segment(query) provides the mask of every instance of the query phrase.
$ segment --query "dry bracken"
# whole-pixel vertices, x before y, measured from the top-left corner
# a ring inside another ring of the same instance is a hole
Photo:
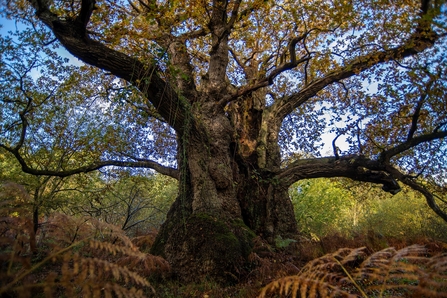
[[[428,258],[426,249],[419,245],[412,245],[399,250],[392,248],[387,248],[367,256],[365,248],[350,249],[344,248],[309,262],[298,275],[281,278],[270,283],[261,290],[260,298],[269,297],[275,294],[286,297],[386,297],[393,296],[416,297],[447,297],[447,255],[439,255]]]
[[[144,276],[148,273],[160,270],[169,270],[169,266],[162,258],[142,253],[124,233],[121,229],[109,224],[88,217],[76,218],[61,214],[53,216],[40,226],[38,233],[34,233],[31,214],[31,210],[27,204],[28,198],[19,186],[8,185],[8,190],[1,192],[0,208],[0,297],[31,297],[37,294],[47,297],[65,296],[70,297],[146,297],[149,292],[153,292],[152,287]],[[141,274],[131,267],[143,265],[144,270],[140,270]]]

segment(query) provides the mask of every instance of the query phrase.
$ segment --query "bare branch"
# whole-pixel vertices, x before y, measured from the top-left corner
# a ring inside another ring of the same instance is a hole
[[[94,0],[82,0],[81,3],[81,9],[79,14],[76,19],[76,21],[82,25],[85,33],[85,30],[87,26],[93,11],[93,10],[97,9],[95,7],[96,1]]]
[[[282,72],[286,70],[292,69],[291,64],[287,64],[289,65],[283,67],[280,72],[280,69],[276,69],[272,74],[265,78],[257,82],[256,84],[244,87],[240,89],[233,94],[229,96],[223,98],[219,103],[220,106],[224,106],[228,103],[249,93],[257,90],[261,88],[266,87],[273,84],[273,79]],[[311,57],[306,57],[297,61],[296,66],[311,59]]]
[[[23,94],[27,101],[25,106],[22,111],[19,112],[19,115],[22,128],[20,134],[19,140],[13,150],[17,150],[16,151],[20,150],[23,145],[24,144],[28,126],[29,125],[27,120],[26,115],[30,110],[33,102],[33,98],[29,96],[24,88],[23,83],[23,77],[21,77],[20,80],[20,90]],[[55,87],[50,94],[51,95],[48,95],[46,99],[48,99],[53,93],[55,89]],[[28,73],[31,69],[31,68],[27,70]]]
[[[408,177],[393,167],[389,166],[388,165],[387,170],[388,172],[398,179],[403,183],[415,190],[421,193],[426,199],[427,203],[432,210],[445,221],[447,222],[447,213],[442,210],[437,204],[434,196],[429,190],[412,179]]]
[[[148,4],[141,0],[138,0],[138,1],[141,5],[147,9],[147,11],[151,11],[152,10],[150,6]],[[152,2],[151,5],[154,5],[154,1],[150,1]]]
[[[128,2],[131,6],[137,13],[141,13],[141,10],[130,0],[128,0]]]
[[[232,30],[230,29],[233,28],[234,24],[236,21],[238,17],[238,13],[241,2],[241,0],[238,0],[234,2],[234,6],[232,11],[231,14],[230,20],[228,22],[227,27],[228,25],[228,30]]]
[[[418,121],[422,107],[434,82],[432,78],[428,83],[425,91],[420,97],[416,105],[415,110],[412,117],[412,121],[409,132],[407,137],[407,141],[408,141],[413,138],[414,134],[415,133],[417,129]]]
[[[233,58],[239,66],[243,69],[245,74],[246,74],[245,67],[246,67],[244,63],[238,58],[236,53],[235,53],[231,47],[230,46],[229,51]]]
[[[360,120],[355,123],[357,129],[356,133],[357,141],[360,155],[361,154],[363,154],[363,148],[361,140],[360,133],[361,130],[359,124],[361,120]]]
[[[337,134],[337,136],[333,139],[332,144],[333,151],[335,159],[338,160],[340,158],[338,152],[339,152],[339,148],[336,146],[336,142],[337,140],[341,135],[342,134]]]
[[[437,139],[441,139],[447,137],[447,131],[437,131],[432,133],[418,136],[419,137],[414,137],[392,148],[382,152],[379,158],[380,162],[388,162],[392,157],[418,145],[425,142],[429,142]]]
[[[420,114],[421,109],[424,102],[427,96],[427,94],[423,94],[418,101],[414,112],[412,117],[412,121],[409,132],[408,131],[407,141],[412,139],[417,129],[418,121]]]
[[[242,1],[241,0],[237,0],[234,4],[231,14],[230,18],[227,25],[227,29],[230,30],[233,28],[235,23],[240,20],[244,17],[249,15],[250,13],[251,12],[255,10],[255,7],[259,4],[253,3],[254,4],[249,4],[245,9],[239,12],[240,5]]]
[[[66,177],[82,173],[86,173],[90,172],[109,166],[110,166],[153,169],[161,174],[172,177],[172,178],[179,179],[179,171],[175,168],[167,167],[160,164],[156,162],[149,160],[142,159],[138,161],[123,161],[113,160],[101,161],[95,162],[89,165],[70,170],[63,170],[59,171],[55,170],[43,170],[31,168],[26,162],[18,150],[10,148],[0,143],[0,147],[13,154],[22,167],[22,171],[29,174],[39,176],[47,176]]]
[[[185,41],[183,40],[193,39],[204,36],[209,32],[204,28],[200,28],[194,31],[188,32],[187,32],[179,36],[179,39]]]
[[[297,60],[295,47],[297,43],[305,39],[309,32],[306,32],[300,36],[293,38],[289,43],[287,50],[290,56],[290,61],[285,62],[277,68],[271,71],[269,75],[259,80],[253,85],[247,86],[240,89],[236,92],[230,96],[223,98],[219,104],[223,106],[229,102],[242,96],[259,89],[273,84],[273,80],[280,74],[285,71],[292,69],[305,62],[311,59],[310,55]],[[240,66],[242,64],[236,60]],[[274,56],[271,56],[267,59],[270,59]]]
[[[19,140],[13,150],[17,151],[20,150],[24,143],[28,126],[28,122],[23,112],[21,112],[19,116],[20,116],[22,127]],[[1,143],[0,145],[1,147]]]
[[[442,127],[447,125],[447,121],[443,121],[445,122],[441,122],[434,130],[435,133],[437,133]]]

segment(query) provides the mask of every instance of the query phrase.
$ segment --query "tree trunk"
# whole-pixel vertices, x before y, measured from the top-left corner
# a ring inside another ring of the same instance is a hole
[[[250,177],[246,177],[241,181],[241,185],[238,189],[238,197],[244,222],[254,231],[256,235],[260,236],[271,244],[275,244],[275,240],[279,237],[284,238],[291,238],[296,236],[297,232],[297,226],[293,210],[293,207],[288,195],[288,190],[277,187],[275,181],[268,178],[268,175],[259,175],[256,173]]]
[[[249,129],[250,134],[236,134],[234,128],[238,126],[239,121],[231,120],[223,111],[219,114],[211,108],[215,105],[211,102],[208,110],[206,102],[200,106],[200,115],[195,115],[190,119],[200,119],[184,129],[183,136],[179,136],[179,168],[181,172],[179,196],[171,208],[152,249],[152,253],[164,256],[171,264],[174,271],[181,280],[188,282],[207,277],[222,283],[236,282],[247,273],[244,269],[253,245],[252,240],[257,235],[273,244],[277,237],[293,237],[297,231],[293,208],[288,196],[287,189],[281,189],[272,176],[271,171],[258,167],[257,137],[260,133],[262,112],[258,118],[249,121],[257,124]]]

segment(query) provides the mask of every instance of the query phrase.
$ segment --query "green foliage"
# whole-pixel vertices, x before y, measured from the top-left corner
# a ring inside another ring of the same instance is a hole
[[[349,222],[348,217],[341,215],[352,207],[352,199],[338,182],[327,179],[316,179],[296,182],[290,189],[289,193],[292,200],[298,225],[303,232],[309,235],[314,235],[321,237],[333,232],[345,232],[348,226],[353,224],[353,222]]]
[[[158,229],[165,219],[166,215],[178,192],[176,180],[169,177],[157,174],[130,174],[127,172],[119,171],[114,174],[115,178],[108,178],[93,174],[86,175],[85,177],[78,177],[76,192],[67,192],[65,195],[66,204],[60,208],[67,214],[93,216],[115,225],[119,226],[129,235],[136,235],[147,232],[152,229]]]
[[[9,153],[0,150],[0,181],[9,181],[21,186],[28,194],[26,202],[30,212],[35,210],[38,217],[47,216],[55,211],[71,215],[92,216],[111,224],[118,225],[130,235],[134,235],[152,229],[157,229],[164,221],[170,206],[175,199],[178,191],[175,179],[166,176],[144,172],[134,173],[123,171],[111,171],[107,174],[95,173],[81,174],[65,178],[29,175],[22,172],[18,164]]]
[[[407,188],[403,191],[393,196],[386,194],[377,186],[356,183],[343,179],[315,179],[301,181],[294,184],[289,191],[295,210],[296,217],[299,225],[306,235],[313,239],[318,239],[333,233],[338,233],[347,237],[353,237],[358,234],[375,233],[381,237],[398,238],[408,238],[427,237],[447,241],[447,224],[432,212],[425,202],[425,198],[420,194]]]
[[[446,222],[432,212],[427,206],[424,197],[416,192],[407,190],[392,197],[382,200],[377,200],[369,203],[365,211],[363,219],[359,225],[360,230],[372,230],[381,235],[389,237],[404,238],[415,238],[420,236],[424,236],[445,241],[447,241],[447,226]]]
[[[280,236],[279,235],[276,239],[275,237],[275,246],[279,248],[284,248],[288,247],[291,243],[295,243],[298,242],[294,239],[292,239],[288,238],[284,239]]]

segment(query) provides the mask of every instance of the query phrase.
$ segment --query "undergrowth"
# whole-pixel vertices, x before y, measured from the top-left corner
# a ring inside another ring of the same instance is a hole
[[[447,297],[447,247],[445,243],[422,239],[416,244],[379,237],[372,233],[366,234],[362,238],[348,239],[336,234],[316,241],[303,239],[282,249],[275,248],[258,237],[254,239],[254,247],[242,271],[250,273],[241,277],[236,285],[224,288],[212,281],[199,281],[195,284],[180,284],[171,275],[169,265],[163,258],[147,254],[157,234],[154,230],[130,240],[120,228],[89,217],[72,217],[62,214],[56,214],[41,219],[37,233],[33,233],[32,206],[29,197],[19,185],[10,184],[0,190],[0,297],[195,297],[222,298],[237,297],[241,298],[264,297]],[[366,246],[361,248],[348,248],[362,245]]]
[[[345,248],[313,260],[303,267],[298,274],[281,278],[270,283],[263,288],[259,296],[260,298],[271,297],[296,297],[388,297],[393,296],[416,297],[447,297],[447,254],[430,257],[426,256],[427,251],[423,246],[413,245],[397,250],[391,247],[374,253],[368,256],[365,247],[355,249]]]
[[[34,234],[31,212],[25,197],[18,190],[19,186],[10,185],[2,188],[0,207],[0,297],[146,297],[154,292],[146,277],[152,274],[165,274],[170,271],[168,263],[164,259],[141,252],[124,233],[121,229],[115,226],[102,222],[90,217],[75,218],[62,214],[55,215],[40,224],[38,232]]]

